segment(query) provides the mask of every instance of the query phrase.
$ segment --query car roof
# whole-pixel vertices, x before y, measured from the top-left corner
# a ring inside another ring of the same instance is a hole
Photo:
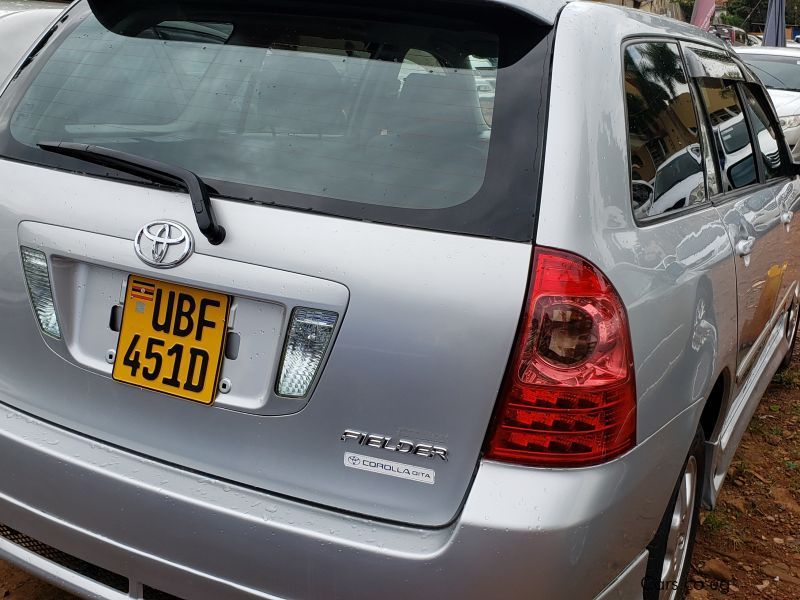
[[[579,2],[579,0],[472,0],[476,3],[486,2],[505,5],[529,14],[535,17],[546,24],[551,25],[555,24],[559,13],[566,5],[575,2]],[[609,8],[609,6],[634,13],[645,15],[649,18],[663,19],[663,17],[642,11],[637,10],[610,4],[603,5]],[[596,0],[590,2],[580,2],[588,4],[596,4]],[[677,24],[681,22],[670,19],[666,19]],[[698,28],[694,28],[694,32],[703,32]]]
[[[554,24],[560,11],[570,0],[489,0],[494,3],[504,4],[530,14],[549,25]]]
[[[566,6],[572,4],[596,10],[613,10],[618,12],[620,19],[628,19],[636,21],[649,27],[655,26],[663,29],[668,33],[681,37],[688,37],[724,48],[728,48],[719,37],[690,24],[667,17],[627,7],[594,1],[578,0],[482,0],[486,2],[505,5],[531,15],[543,22],[550,25],[554,25],[561,10]]]

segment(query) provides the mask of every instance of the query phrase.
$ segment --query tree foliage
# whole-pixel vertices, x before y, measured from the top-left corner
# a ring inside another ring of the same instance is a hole
[[[728,0],[725,7],[725,13],[720,20],[724,23],[737,26],[748,30],[753,29],[754,24],[764,25],[769,0]],[[800,0],[786,0],[786,26],[800,25]],[[694,2],[689,2],[688,12],[683,4],[685,14],[690,15]]]

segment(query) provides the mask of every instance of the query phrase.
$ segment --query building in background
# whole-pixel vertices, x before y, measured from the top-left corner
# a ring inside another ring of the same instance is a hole
[[[665,15],[680,20],[686,21],[691,13],[691,4],[687,15],[685,8],[686,2],[682,4],[673,0],[592,0],[613,4],[625,6],[638,9],[656,14]]]

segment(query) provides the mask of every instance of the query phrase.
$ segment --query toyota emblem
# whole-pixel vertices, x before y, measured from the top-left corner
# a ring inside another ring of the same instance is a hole
[[[136,255],[145,263],[156,268],[172,268],[182,263],[192,254],[194,247],[194,242],[191,234],[185,226],[173,221],[153,221],[140,229],[135,237],[134,244]]]

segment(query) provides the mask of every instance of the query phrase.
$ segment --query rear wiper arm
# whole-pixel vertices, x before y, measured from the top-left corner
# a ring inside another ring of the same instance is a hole
[[[177,184],[188,191],[199,230],[212,245],[219,245],[225,238],[226,233],[224,228],[216,223],[211,206],[208,189],[204,182],[193,171],[159,161],[95,145],[59,141],[57,142],[41,142],[36,145],[44,150],[77,158],[155,181],[173,185]]]

